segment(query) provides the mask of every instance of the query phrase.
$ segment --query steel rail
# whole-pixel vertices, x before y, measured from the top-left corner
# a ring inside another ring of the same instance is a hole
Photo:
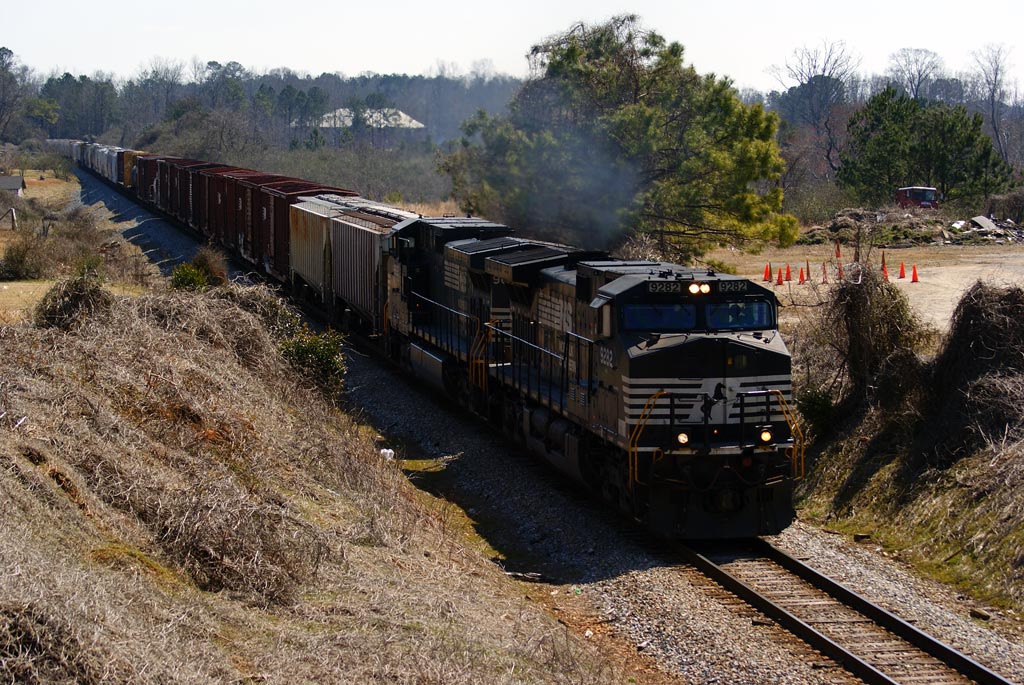
[[[758,538],[754,543],[755,550],[843,604],[857,611],[892,633],[981,685],[1013,685],[1006,679],[946,644],[922,631],[904,620],[794,558],[765,541]]]
[[[788,630],[813,648],[835,661],[848,671],[871,685],[899,685],[898,681],[893,680],[870,664],[832,640],[746,584],[704,555],[689,547],[683,546],[682,553],[693,566],[726,589]]]
[[[938,660],[955,671],[981,685],[1014,685],[1011,682],[885,610],[761,540],[755,540],[754,550],[828,595],[837,601],[857,611],[873,622]],[[680,550],[685,558],[698,570],[819,652],[835,661],[853,675],[872,685],[899,685],[899,681],[891,677],[756,590],[700,552],[688,546],[682,546]]]

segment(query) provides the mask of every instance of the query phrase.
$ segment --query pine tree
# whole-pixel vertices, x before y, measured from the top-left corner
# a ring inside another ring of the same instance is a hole
[[[598,26],[579,25],[531,50],[531,61],[535,74],[514,97],[508,117],[478,115],[465,124],[462,147],[444,160],[441,167],[452,177],[454,192],[464,209],[506,221],[524,233],[562,239],[585,246],[609,247],[633,232],[651,232],[693,254],[714,243],[761,237],[790,242],[796,235],[796,220],[780,213],[782,193],[775,182],[784,168],[775,139],[777,120],[759,105],[744,106],[728,81],[700,75],[683,62],[683,47],[639,27],[636,16],[620,16]]]

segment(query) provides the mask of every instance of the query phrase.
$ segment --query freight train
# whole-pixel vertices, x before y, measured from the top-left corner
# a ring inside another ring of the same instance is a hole
[[[794,519],[793,486],[804,474],[802,438],[788,404],[791,398],[791,356],[778,330],[778,300],[770,289],[744,278],[657,261],[613,259],[606,253],[516,237],[510,227],[475,217],[427,217],[367,200],[348,190],[252,170],[75,141],[50,141],[50,146],[284,286],[292,296],[314,301],[336,325],[359,334],[417,377],[496,425],[518,442],[664,538],[693,540],[747,537],[781,532]]]

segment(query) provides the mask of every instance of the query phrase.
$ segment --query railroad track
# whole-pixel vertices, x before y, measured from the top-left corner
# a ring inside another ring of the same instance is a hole
[[[956,684],[1007,685],[1011,682],[760,539],[737,547],[682,548],[683,555],[695,568],[866,683],[876,684],[951,685]]]

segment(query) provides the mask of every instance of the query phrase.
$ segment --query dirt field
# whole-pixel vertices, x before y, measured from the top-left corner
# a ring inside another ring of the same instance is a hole
[[[964,291],[978,279],[1001,285],[1024,283],[1024,245],[959,246],[937,245],[884,251],[890,279],[905,293],[923,320],[944,331],[948,327],[950,316]],[[796,247],[780,250],[768,250],[756,255],[745,254],[734,250],[718,250],[711,257],[736,267],[738,274],[760,281],[766,264],[770,262],[773,270],[773,286],[784,305],[805,301],[810,297],[811,287],[797,285],[799,269],[809,261],[813,284],[820,284],[822,280],[822,266],[825,262],[830,280],[834,278],[836,270],[835,247],[824,246]],[[793,280],[780,286],[774,284],[780,266],[784,271],[788,263]],[[853,254],[847,254],[843,247],[844,275],[853,273],[849,266]],[[877,250],[870,255],[874,268],[880,268],[881,252]],[[901,261],[905,265],[906,279],[897,279]],[[920,282],[911,283],[912,269],[916,265]]]

